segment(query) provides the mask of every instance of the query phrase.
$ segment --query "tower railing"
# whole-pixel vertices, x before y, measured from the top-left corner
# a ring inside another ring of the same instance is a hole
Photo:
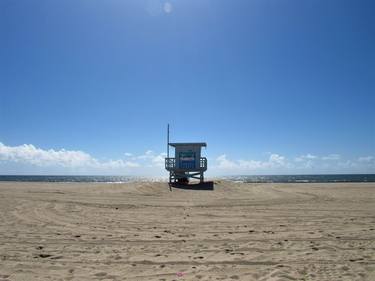
[[[168,157],[170,158],[165,158],[165,168],[169,171],[173,170],[177,170],[176,163],[176,158],[172,158]],[[199,167],[197,167],[194,169],[179,169],[182,170],[188,170],[186,171],[192,170],[194,171],[199,170],[203,170],[203,171],[207,170],[207,158],[205,157],[201,157],[199,163]]]
[[[176,163],[175,158],[165,158],[165,167],[167,170],[171,170],[175,169],[176,165],[175,165]]]

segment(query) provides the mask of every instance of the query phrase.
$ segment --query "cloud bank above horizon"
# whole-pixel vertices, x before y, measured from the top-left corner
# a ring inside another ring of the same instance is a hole
[[[164,163],[165,153],[158,153],[148,150],[139,156],[129,152],[123,153],[123,157],[116,159],[98,159],[86,152],[78,150],[52,149],[43,149],[30,144],[24,144],[16,146],[9,146],[0,142],[0,174],[81,174],[114,175],[159,176],[166,176],[168,172],[164,171]],[[292,157],[288,157],[275,153],[268,153],[265,160],[242,159],[234,160],[223,154],[209,159],[209,175],[219,176],[224,175],[253,174],[305,174],[328,173],[375,173],[375,157],[371,155],[359,156],[354,159],[348,159],[338,154],[333,154],[319,156],[309,153]]]

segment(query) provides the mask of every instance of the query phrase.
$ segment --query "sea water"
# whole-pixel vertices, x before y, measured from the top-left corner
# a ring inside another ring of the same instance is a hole
[[[216,177],[215,179],[223,179],[233,181],[252,183],[314,183],[347,182],[375,182],[375,174],[331,174],[329,175],[245,175]],[[115,183],[122,183],[138,181],[166,181],[166,177],[162,178],[139,177],[131,176],[74,176],[52,175],[0,175],[0,181],[32,182],[92,182]]]
[[[325,175],[249,175],[231,176],[225,177],[227,180],[244,182],[251,183],[323,183],[346,182],[375,182],[375,174],[327,174]]]

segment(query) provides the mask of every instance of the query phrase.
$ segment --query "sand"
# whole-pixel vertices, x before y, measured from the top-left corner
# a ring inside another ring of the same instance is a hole
[[[246,184],[223,182],[216,182],[214,191],[202,191],[174,189],[171,193],[165,183],[90,184],[84,183],[24,183],[0,182],[0,280],[170,280],[351,280],[375,280],[375,184]]]

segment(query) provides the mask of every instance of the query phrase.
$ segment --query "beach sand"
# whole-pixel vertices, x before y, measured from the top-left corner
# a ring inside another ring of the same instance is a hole
[[[215,183],[214,191],[203,191],[176,189],[170,192],[166,183],[139,182],[122,184],[66,183],[22,183],[0,182],[0,280],[160,280],[351,280],[375,280],[375,183],[352,184],[245,184],[220,181]]]

